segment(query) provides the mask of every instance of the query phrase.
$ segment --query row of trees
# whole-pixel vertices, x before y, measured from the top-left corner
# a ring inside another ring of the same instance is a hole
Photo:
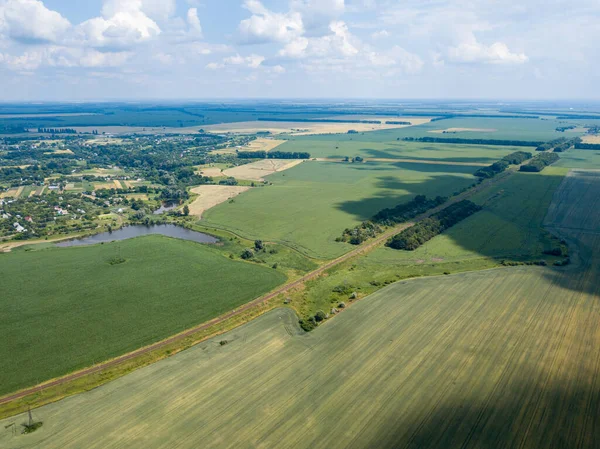
[[[448,138],[434,137],[422,137],[418,138],[412,137],[405,137],[403,141],[412,141],[430,143],[468,144],[476,145],[511,146],[515,146],[536,147],[542,144],[544,142],[513,140],[485,139]]]
[[[545,152],[537,155],[526,165],[521,166],[520,171],[527,172],[540,172],[546,167],[554,163],[560,159],[559,155],[553,152],[551,153]]]
[[[239,151],[236,156],[241,159],[304,159],[310,159],[311,155],[307,152],[292,152],[272,151],[268,152],[264,151]]]
[[[448,198],[439,196],[433,199],[429,199],[424,195],[417,195],[415,198],[408,202],[400,204],[392,208],[383,209],[373,216],[371,220],[362,223],[354,228],[344,230],[343,235],[335,240],[341,242],[346,242],[354,245],[358,245],[384,231],[380,226],[389,226],[410,220],[421,214],[446,202]]]
[[[62,134],[77,134],[76,130],[72,128],[38,128],[38,133]]]
[[[483,179],[491,178],[503,172],[511,165],[517,165],[521,164],[532,157],[532,153],[520,151],[516,151],[504,157],[500,160],[487,167],[482,168],[476,171],[474,174],[476,176]]]
[[[567,139],[562,137],[542,144],[536,148],[536,151],[548,151],[552,150],[555,152],[562,152],[566,151],[576,144],[581,143],[581,138],[577,137],[571,139]]]
[[[386,246],[395,249],[412,251],[442,232],[482,209],[482,207],[468,200],[462,200],[425,219],[396,235],[387,242]]]
[[[258,118],[258,121],[284,122],[312,123],[353,123],[376,124],[381,124],[381,120],[367,120],[351,119],[347,120],[339,119],[304,119],[276,118]]]
[[[575,145],[575,149],[590,150],[600,150],[600,144],[580,143],[576,144]]]

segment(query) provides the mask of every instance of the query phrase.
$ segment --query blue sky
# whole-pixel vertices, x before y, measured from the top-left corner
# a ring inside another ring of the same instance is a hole
[[[2,101],[133,99],[273,98],[433,98],[536,99],[551,98],[599,99],[600,63],[600,2],[596,0],[400,0],[42,0],[0,0],[0,77]]]

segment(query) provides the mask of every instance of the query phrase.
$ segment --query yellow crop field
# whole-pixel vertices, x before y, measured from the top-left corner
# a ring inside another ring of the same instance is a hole
[[[226,176],[233,177],[244,180],[264,181],[264,177],[274,173],[284,171],[302,163],[302,160],[276,159],[266,159],[228,169],[222,173]]]
[[[191,192],[199,196],[189,205],[190,214],[201,218],[203,213],[207,210],[232,198],[250,189],[250,187],[244,186],[232,186],[210,185],[204,185],[191,189]]]

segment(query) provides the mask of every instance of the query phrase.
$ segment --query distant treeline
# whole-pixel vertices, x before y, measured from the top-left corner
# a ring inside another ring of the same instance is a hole
[[[560,159],[559,155],[555,153],[544,152],[537,155],[526,165],[521,166],[520,171],[527,172],[540,172],[546,167],[554,163]]]
[[[536,141],[506,140],[492,139],[476,139],[436,137],[422,137],[418,138],[412,137],[405,137],[403,141],[412,141],[430,143],[466,144],[477,145],[510,146],[517,146],[536,147],[542,144],[544,142]]]
[[[27,131],[26,127],[15,125],[7,125],[9,124],[0,123],[0,134],[15,134],[26,133]]]
[[[461,114],[451,113],[447,114],[431,113],[407,113],[404,115],[411,116],[422,116],[426,117],[431,116],[437,116],[431,120],[432,122],[456,118],[486,118],[509,119],[539,119],[539,116],[527,115],[506,115],[484,114]]]
[[[396,235],[387,242],[386,246],[395,249],[413,251],[423,244],[466,218],[482,209],[482,207],[468,200],[463,200],[449,206],[443,210],[420,222]]]
[[[558,120],[570,120],[568,119],[577,120],[600,119],[600,115],[568,115],[566,116],[559,116],[555,118]]]
[[[387,208],[380,211],[369,221],[364,222],[354,228],[344,230],[342,237],[337,238],[336,241],[346,242],[354,245],[358,245],[384,231],[380,226],[389,226],[410,220],[421,214],[446,202],[448,198],[439,196],[434,199],[429,199],[424,195],[417,195],[415,198],[408,202],[400,204],[392,208]]]
[[[313,123],[353,123],[376,124],[381,124],[381,120],[366,120],[350,119],[346,120],[340,119],[300,119],[278,118],[257,118],[258,121],[287,122]]]
[[[514,152],[504,157],[500,160],[487,167],[482,168],[478,170],[473,175],[480,178],[491,178],[495,176],[500,173],[504,172],[510,165],[517,165],[521,164],[532,157],[532,153],[520,151]]]
[[[411,125],[411,122],[407,121],[386,121],[385,124],[392,125]]]
[[[237,157],[241,159],[304,159],[310,159],[311,155],[307,152],[292,152],[272,151],[268,152],[264,151],[241,151],[237,153]]]
[[[563,137],[564,138],[559,138],[543,144],[537,147],[535,151],[548,151],[553,149],[554,152],[562,152],[566,151],[576,144],[581,142],[581,138],[577,137],[571,139],[567,139]]]
[[[600,150],[600,144],[582,143],[578,143],[576,144],[575,145],[575,149],[588,150]]]
[[[77,130],[70,128],[38,128],[38,133],[62,134],[77,134]]]
[[[569,125],[571,126],[564,126],[555,128],[556,131],[559,132],[565,132],[565,131],[577,128],[577,126],[573,125]]]

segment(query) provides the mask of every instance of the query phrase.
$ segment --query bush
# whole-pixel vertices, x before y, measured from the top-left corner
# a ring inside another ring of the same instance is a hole
[[[248,260],[253,258],[254,257],[254,253],[249,249],[247,249],[241,254],[241,258],[245,260]]]
[[[304,331],[309,332],[316,328],[317,326],[316,322],[313,320],[299,320],[300,327],[304,330]]]
[[[316,322],[320,322],[324,321],[327,317],[327,316],[324,311],[320,310],[314,316]]]

